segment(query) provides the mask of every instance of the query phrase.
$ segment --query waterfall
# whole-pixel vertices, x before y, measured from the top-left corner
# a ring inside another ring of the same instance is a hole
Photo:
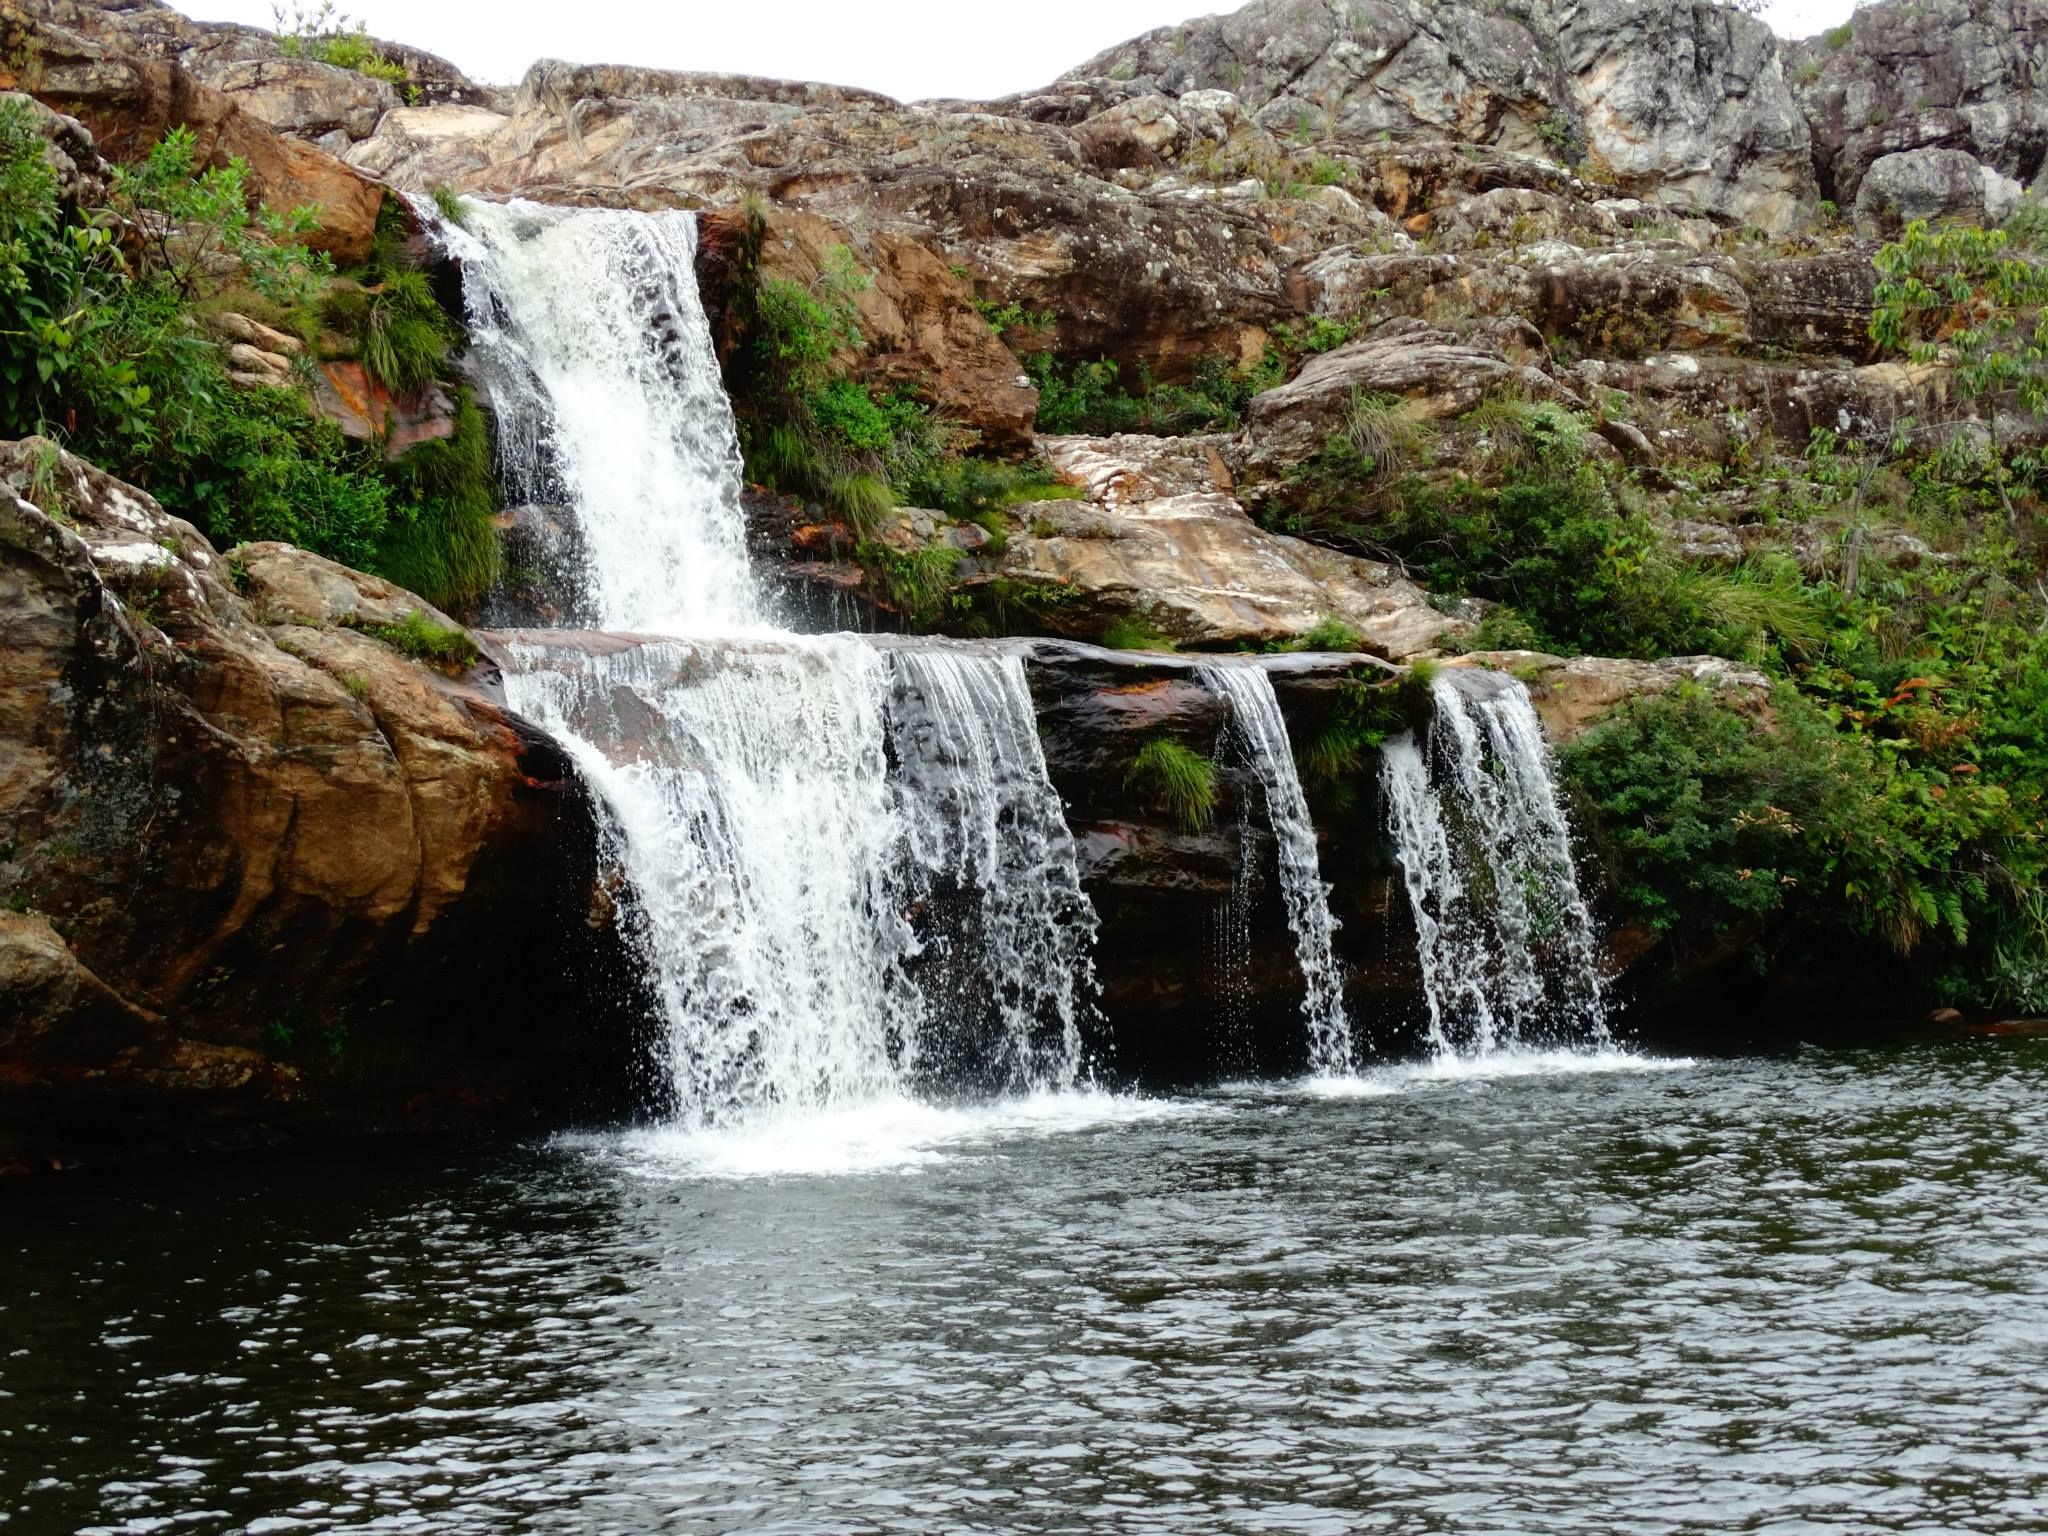
[[[1081,1063],[1081,1022],[1094,982],[1089,953],[1097,918],[1081,887],[1076,849],[1048,774],[1021,658],[952,648],[894,651],[898,685],[891,720],[909,865],[923,876],[925,896],[953,894],[951,921],[930,939],[932,969],[942,974],[925,989],[947,1000],[932,1021],[956,1070],[969,1065],[997,1086],[1072,1087]]]
[[[632,884],[642,919],[638,942],[663,1009],[678,1112],[687,1125],[728,1123],[767,1112],[817,1110],[902,1089],[914,1065],[924,1006],[905,969],[918,947],[908,922],[900,812],[887,775],[888,664],[854,639],[740,642],[647,641],[598,655],[527,640],[514,642],[509,691],[521,710],[569,744],[614,818],[615,855]]]
[[[1593,922],[1576,880],[1569,827],[1555,785],[1539,721],[1522,684],[1498,673],[1463,668],[1448,670],[1431,685],[1434,716],[1425,747],[1408,734],[1387,743],[1383,756],[1383,789],[1415,926],[1433,1047],[1442,1055],[1542,1044],[1608,1044],[1607,1003],[1599,972]]]
[[[1219,663],[1202,666],[1199,673],[1206,687],[1230,702],[1235,733],[1262,788],[1269,822],[1277,845],[1280,885],[1305,986],[1303,1012],[1308,1029],[1310,1069],[1321,1076],[1351,1071],[1351,1028],[1342,997],[1342,976],[1332,948],[1337,922],[1328,905],[1328,888],[1321,878],[1315,829],[1308,812],[1285,725],[1268,673],[1257,665]]]
[[[1079,1072],[1095,919],[1039,742],[1021,659],[969,648],[878,649],[850,635],[803,637],[773,629],[746,558],[737,435],[694,280],[695,224],[691,214],[581,211],[465,200],[460,229],[415,206],[461,265],[475,366],[498,419],[500,463],[511,495],[566,508],[581,552],[579,607],[612,633],[527,631],[509,637],[508,699],[566,743],[606,807],[608,849],[633,888],[634,933],[664,1017],[677,1116],[693,1129],[856,1104],[938,1081],[1007,1089],[1071,1087]]]
[[[462,227],[435,221],[445,245],[460,260],[472,356],[498,420],[498,452],[508,495],[518,500],[567,505],[578,527],[587,601],[601,627],[675,633],[726,633],[760,626],[764,615],[746,554],[738,438],[695,280],[696,223],[692,213],[562,209],[524,202],[495,203],[464,201]]]

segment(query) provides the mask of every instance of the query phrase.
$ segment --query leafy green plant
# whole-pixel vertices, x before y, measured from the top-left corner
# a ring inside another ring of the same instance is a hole
[[[404,86],[409,78],[405,67],[383,54],[368,37],[366,24],[337,9],[334,0],[319,0],[310,6],[295,0],[288,8],[283,0],[273,0],[272,13],[279,49],[286,57],[302,57],[353,71],[395,85]]]
[[[1213,760],[1167,737],[1153,737],[1141,746],[1126,772],[1125,785],[1143,795],[1152,806],[1168,815],[1187,833],[1201,832],[1213,822],[1218,798],[1217,769]]]

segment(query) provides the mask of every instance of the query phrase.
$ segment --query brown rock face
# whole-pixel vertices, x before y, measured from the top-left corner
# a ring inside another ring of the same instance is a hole
[[[274,1122],[362,1128],[561,1107],[627,1054],[630,1024],[581,999],[577,978],[617,936],[585,925],[598,870],[590,804],[557,749],[494,699],[488,672],[452,677],[405,656],[375,633],[418,612],[437,625],[450,622],[407,592],[283,545],[250,545],[228,561],[143,494],[33,439],[0,448],[0,626],[0,900],[18,915],[0,934],[0,1146],[58,1149],[245,1131]],[[587,1037],[557,1025],[569,1011],[601,1020]]]
[[[175,126],[190,127],[203,163],[220,164],[238,156],[247,163],[251,190],[281,210],[301,205],[317,210],[318,226],[308,242],[345,265],[366,259],[384,191],[372,180],[309,143],[287,136],[227,94],[204,81],[122,24],[124,13],[77,0],[3,0],[0,15],[0,88],[21,90],[83,122],[108,158],[123,162],[143,154]]]
[[[1061,601],[1044,609],[1047,627],[1079,636],[1098,635],[1112,618],[1134,618],[1178,644],[1215,648],[1296,640],[1333,618],[1356,629],[1363,650],[1390,661],[1430,652],[1468,627],[1430,605],[1426,594],[1392,567],[1268,532],[1254,523],[1234,496],[1223,455],[1233,447],[1227,439],[1162,439],[1130,435],[1107,438],[1059,437],[1040,441],[1060,477],[1086,491],[1088,499],[1044,502],[1015,509],[1019,524],[995,565],[999,575],[1059,592]]]
[[[861,373],[876,382],[900,385],[932,404],[943,416],[978,433],[983,448],[1000,453],[1028,447],[1038,394],[974,303],[973,287],[924,246],[898,233],[886,230],[865,238],[847,226],[816,215],[775,211],[769,215],[760,251],[760,272],[808,286],[816,282],[835,246],[852,249],[873,282],[855,298],[868,348]]]

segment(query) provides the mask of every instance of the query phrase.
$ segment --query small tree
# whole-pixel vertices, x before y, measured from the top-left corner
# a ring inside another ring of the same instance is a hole
[[[2048,210],[2028,200],[2000,230],[1958,225],[1936,228],[1921,220],[1910,221],[1899,240],[1881,248],[1873,260],[1880,276],[1868,333],[1881,347],[1902,352],[1916,362],[1947,364],[1961,398],[1986,402],[1986,426],[1991,435],[1993,481],[2009,514],[2010,469],[1998,443],[1998,405],[2005,401],[2032,415],[2048,410],[2048,332],[2043,331],[2042,308],[2048,301],[2048,265],[2037,251],[2048,228]]]

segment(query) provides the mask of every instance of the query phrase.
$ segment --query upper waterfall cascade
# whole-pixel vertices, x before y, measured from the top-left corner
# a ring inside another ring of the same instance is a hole
[[[603,628],[645,638],[553,645],[538,631],[515,642],[506,684],[512,704],[564,739],[606,804],[610,850],[632,886],[634,932],[666,1024],[676,1115],[687,1126],[715,1126],[872,1099],[940,1080],[1000,1089],[1071,1087],[1079,1073],[1095,919],[1038,739],[1020,660],[973,648],[882,649],[851,636],[801,636],[775,629],[746,559],[737,435],[694,277],[695,217],[465,201],[460,228],[419,209],[461,266],[475,359],[498,420],[500,461],[512,494],[565,506],[581,535],[583,606]],[[912,930],[914,906],[945,913],[931,934]]]
[[[460,260],[473,356],[498,419],[500,464],[509,494],[524,501],[563,504],[573,513],[584,545],[583,595],[601,627],[666,633],[723,634],[765,628],[765,613],[746,555],[738,437],[695,278],[696,222],[693,213],[565,209],[518,201],[500,204],[465,200],[461,227],[435,220],[446,247]]]
[[[1422,744],[1407,734],[1386,744],[1381,777],[1415,927],[1433,1045],[1440,1054],[1548,1044],[1606,1045],[1608,1004],[1599,969],[1593,921],[1577,883],[1568,824],[1554,783],[1539,720],[1523,685],[1499,673],[1458,667],[1432,683],[1433,722]]]
[[[1308,1028],[1310,1069],[1322,1075],[1344,1074],[1352,1068],[1352,1031],[1344,1002],[1342,972],[1334,953],[1335,919],[1329,907],[1327,887],[1321,875],[1315,830],[1294,762],[1290,741],[1270,678],[1263,668],[1242,664],[1211,664],[1200,668],[1204,684],[1230,702],[1234,730],[1261,785],[1278,854],[1280,884],[1304,982],[1303,1014]]]

